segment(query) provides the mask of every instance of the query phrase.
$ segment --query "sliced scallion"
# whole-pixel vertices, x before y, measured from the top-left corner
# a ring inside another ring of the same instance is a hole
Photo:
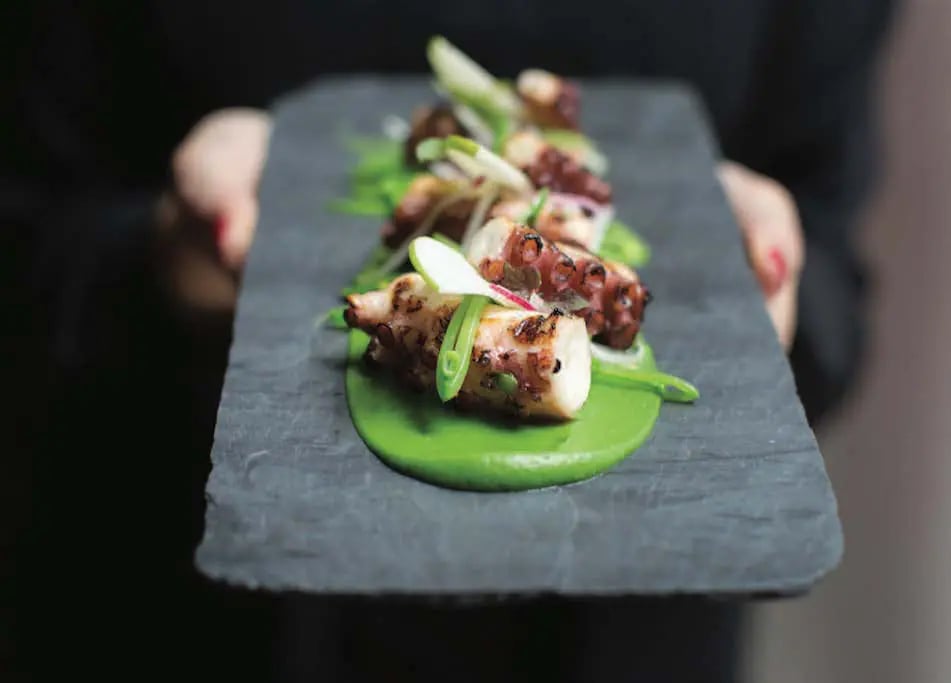
[[[454,313],[447,329],[437,358],[436,377],[436,386],[438,395],[443,402],[447,402],[457,395],[463,384],[470,365],[473,346],[483,310],[489,301],[486,297],[474,295],[463,296],[462,301]]]
[[[669,374],[654,370],[642,370],[604,362],[597,358],[592,358],[592,373],[597,378],[627,385],[633,385],[656,392],[662,398],[666,401],[682,403],[691,403],[699,397],[699,392],[693,385],[685,380]]]

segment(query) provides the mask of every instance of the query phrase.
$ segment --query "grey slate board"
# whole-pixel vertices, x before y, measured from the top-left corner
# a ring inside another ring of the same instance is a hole
[[[276,124],[261,190],[261,221],[245,274],[213,447],[205,535],[196,555],[199,569],[210,577],[241,586],[322,594],[495,595],[784,594],[802,592],[838,563],[843,549],[835,500],[816,443],[797,398],[791,372],[770,325],[729,209],[712,173],[716,150],[695,96],[675,85],[609,81],[585,84],[584,127],[610,155],[618,215],[644,233],[653,247],[654,259],[642,274],[655,294],[644,328],[663,368],[695,381],[703,396],[695,406],[665,405],[653,435],[646,445],[604,476],[571,486],[527,493],[486,494],[444,490],[392,472],[367,450],[349,422],[343,384],[344,333],[314,327],[315,317],[329,308],[374,245],[379,227],[375,220],[326,214],[325,202],[343,193],[349,158],[340,144],[340,125],[359,133],[378,133],[383,114],[406,114],[431,95],[422,81],[365,79],[330,81],[292,94],[275,108]]]

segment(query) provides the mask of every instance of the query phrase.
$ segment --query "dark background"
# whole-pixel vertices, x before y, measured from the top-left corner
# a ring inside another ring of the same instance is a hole
[[[693,2],[632,2],[443,4],[282,2],[9,3],[0,10],[6,63],[13,77],[2,90],[4,122],[0,129],[0,219],[2,226],[3,357],[10,405],[3,467],[5,604],[10,608],[8,652],[19,672],[65,665],[81,670],[117,670],[120,659],[180,667],[184,653],[225,651],[243,674],[275,641],[270,602],[204,586],[191,569],[191,551],[200,534],[202,489],[230,320],[182,318],[155,287],[150,258],[151,208],[167,179],[169,153],[203,113],[228,105],[266,105],[275,96],[327,72],[425,70],[423,47],[428,36],[440,31],[501,76],[531,64],[574,75],[618,74],[688,79],[704,96],[726,155],[778,179],[795,193],[809,244],[793,365],[809,415],[817,422],[850,387],[862,355],[864,274],[850,240],[850,228],[874,177],[876,140],[868,102],[871,72],[891,5],[877,0],[709,0]]]

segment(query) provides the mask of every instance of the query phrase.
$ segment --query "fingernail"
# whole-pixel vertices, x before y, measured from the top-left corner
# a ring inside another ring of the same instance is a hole
[[[779,290],[785,281],[788,273],[788,267],[785,258],[779,249],[775,247],[768,251],[767,256],[767,271],[765,280],[765,287],[767,296],[772,296]]]
[[[224,215],[219,215],[215,220],[213,227],[216,244],[220,249],[222,245],[227,229],[227,222]]]

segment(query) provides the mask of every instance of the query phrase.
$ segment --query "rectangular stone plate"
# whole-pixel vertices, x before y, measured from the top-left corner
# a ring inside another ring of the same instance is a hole
[[[654,258],[642,274],[655,295],[644,328],[663,368],[694,381],[703,395],[695,406],[666,405],[648,443],[604,476],[577,485],[527,493],[491,494],[443,490],[389,470],[362,444],[349,419],[343,384],[345,333],[315,326],[315,318],[339,302],[338,293],[378,241],[378,220],[334,215],[324,210],[328,200],[346,193],[346,172],[352,161],[341,141],[343,133],[378,134],[385,114],[404,115],[432,97],[423,81],[353,79],[329,82],[294,93],[275,108],[276,124],[262,185],[260,225],[245,274],[213,448],[205,536],[197,552],[197,566],[210,577],[242,586],[330,595],[486,595],[789,594],[803,591],[838,563],[843,547],[834,496],[813,434],[806,423],[787,361],[773,333],[732,217],[712,170],[717,152],[695,95],[675,85],[611,81],[584,85],[584,127],[609,156],[618,216],[647,236]]]

